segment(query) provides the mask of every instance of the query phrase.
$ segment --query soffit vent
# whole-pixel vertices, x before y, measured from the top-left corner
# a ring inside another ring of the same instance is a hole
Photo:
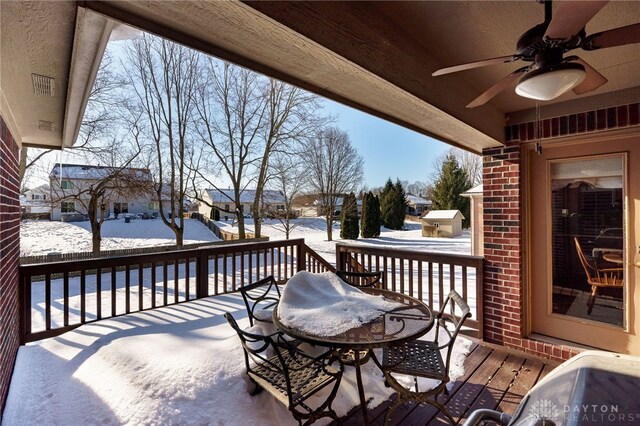
[[[41,120],[39,120],[39,126],[38,126],[40,130],[51,131],[53,131],[53,122],[49,121]]]
[[[55,82],[54,78],[46,76],[35,74],[32,73],[32,82],[35,95],[48,96],[54,96],[54,92]]]

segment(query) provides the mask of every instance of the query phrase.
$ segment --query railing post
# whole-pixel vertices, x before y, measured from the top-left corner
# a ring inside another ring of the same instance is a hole
[[[306,252],[305,247],[306,247],[304,239],[303,239],[298,242],[297,247],[297,271],[307,270],[306,269]]]
[[[200,250],[200,251],[196,259],[196,298],[200,299],[208,296],[208,256],[204,250]]]
[[[340,245],[338,244],[336,244],[336,269],[337,271],[345,269],[343,263],[344,260],[341,254]]]
[[[31,278],[21,271],[19,273],[19,279],[20,321],[20,332],[19,341],[22,346],[27,343],[27,335],[31,330]]]

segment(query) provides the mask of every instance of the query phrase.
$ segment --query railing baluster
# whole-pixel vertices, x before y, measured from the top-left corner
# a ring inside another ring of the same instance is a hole
[[[110,287],[111,298],[110,296],[111,302],[111,317],[116,316],[116,298],[117,294],[116,279],[116,268],[111,266],[110,271],[110,278],[111,282]]]
[[[236,286],[236,280],[237,270],[236,266],[237,262],[237,255],[236,253],[232,253],[232,263],[231,261],[232,267],[232,291],[236,291],[237,287]]]
[[[228,292],[227,275],[227,257],[226,252],[223,256],[223,291],[224,293]]]
[[[438,263],[438,272],[439,298],[439,306],[438,311],[441,308],[444,300],[444,288],[443,284],[444,280],[443,275],[443,265],[442,263]]]
[[[188,256],[185,260],[185,300],[191,300],[190,293],[190,260]]]
[[[125,268],[125,312],[130,314],[130,265],[126,265]]]
[[[463,266],[462,269],[462,298],[467,301],[467,266]]]
[[[45,279],[45,329],[50,331],[51,327],[51,303],[52,299],[51,294],[51,274],[46,274]]]
[[[179,264],[178,259],[175,259],[173,263],[174,265],[174,303],[178,303],[179,301]]]
[[[408,266],[409,272],[408,270],[409,284],[409,293],[412,297],[416,297],[414,295],[414,288],[413,269],[413,262],[412,260],[408,260]]]
[[[450,272],[449,270],[450,278],[450,286],[449,291],[454,290],[455,290],[455,266],[454,264],[450,264]]]
[[[392,257],[391,259],[392,287],[392,291],[396,291],[396,259]]]
[[[404,268],[405,270],[404,264],[404,260],[400,258],[399,257],[400,277],[400,293],[405,293],[405,279]]]
[[[252,280],[253,272],[252,274],[253,268],[253,251],[249,251],[248,256],[248,278],[247,276],[248,283],[250,283],[255,282]]]
[[[163,306],[169,305],[168,304],[168,262],[167,260],[163,260]]]
[[[96,313],[97,319],[102,319],[102,300],[101,296],[102,290],[102,277],[101,268],[97,268],[96,271]]]
[[[65,327],[69,325],[69,273],[64,271],[63,282],[63,302],[64,306],[63,317],[63,323]]]
[[[268,272],[268,258],[267,249],[265,249],[263,253],[264,267],[264,276],[262,277],[266,277],[269,275]]]
[[[418,284],[417,282],[418,288],[418,299],[424,302],[423,297],[423,281],[422,266],[423,262],[419,260],[417,262],[417,272]]]
[[[217,295],[219,294],[219,279],[218,275],[219,267],[219,259],[218,255],[214,255],[214,294]]]
[[[138,308],[140,311],[143,310],[143,297],[144,291],[143,293],[144,266],[141,262],[139,265],[138,263]]]
[[[152,261],[151,266],[151,307],[154,308],[156,307],[156,293],[157,289],[156,282],[156,263]]]
[[[428,262],[428,282],[429,302],[429,306],[432,310],[433,308],[434,291],[433,280],[433,264],[432,262]]]
[[[83,323],[86,321],[86,270],[81,268],[80,275],[80,322]]]

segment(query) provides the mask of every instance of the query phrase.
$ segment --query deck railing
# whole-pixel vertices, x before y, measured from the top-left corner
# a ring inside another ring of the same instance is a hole
[[[336,247],[336,269],[351,271],[381,271],[383,284],[385,288],[412,296],[422,301],[437,312],[450,290],[455,289],[470,306],[472,310],[472,316],[465,324],[477,331],[477,337],[482,338],[482,297],[483,257],[454,254],[419,252],[406,250],[338,243]]]
[[[210,296],[238,291],[241,287],[271,274],[279,283],[283,283],[299,270],[307,269],[316,272],[334,270],[332,266],[304,244],[304,239],[227,245],[157,253],[87,260],[69,261],[24,265],[20,266],[21,338],[22,343],[58,335],[82,324],[107,318]]]

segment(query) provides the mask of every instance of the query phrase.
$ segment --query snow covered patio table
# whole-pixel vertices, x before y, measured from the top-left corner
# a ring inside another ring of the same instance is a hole
[[[393,346],[408,341],[414,340],[427,333],[433,325],[434,317],[430,309],[418,300],[406,295],[376,288],[357,288],[349,285],[332,273],[313,274],[301,270],[289,280],[273,315],[274,323],[278,329],[295,338],[314,345],[335,349],[341,356],[337,358],[345,362],[347,351],[353,359],[346,364],[355,366],[358,393],[365,423],[369,423],[367,415],[367,405],[360,366],[371,358],[381,368],[373,349]],[[361,358],[361,351],[365,351],[366,355]]]

